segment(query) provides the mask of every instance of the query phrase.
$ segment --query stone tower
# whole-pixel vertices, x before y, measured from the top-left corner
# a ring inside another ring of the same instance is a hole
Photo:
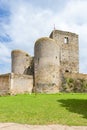
[[[78,73],[79,71],[79,54],[78,39],[78,35],[74,33],[63,31],[58,30],[54,30],[50,35],[50,38],[54,39],[57,43],[60,49],[59,54],[59,58],[61,69],[61,70],[64,74],[65,72]]]
[[[60,69],[59,54],[59,48],[58,44],[54,40],[50,38],[44,37],[45,38],[41,38],[36,41],[34,51],[35,55],[34,53],[34,75],[36,92],[49,93],[57,93],[59,91],[60,81]]]
[[[33,70],[32,66],[33,67],[32,63],[33,59],[29,54],[21,50],[13,50],[11,54],[12,62],[12,72],[16,74],[22,74],[29,75],[33,75],[33,71],[32,68]]]

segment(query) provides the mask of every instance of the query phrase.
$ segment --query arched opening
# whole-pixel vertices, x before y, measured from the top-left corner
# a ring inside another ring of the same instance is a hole
[[[66,73],[70,72],[68,71],[70,70],[65,70]]]

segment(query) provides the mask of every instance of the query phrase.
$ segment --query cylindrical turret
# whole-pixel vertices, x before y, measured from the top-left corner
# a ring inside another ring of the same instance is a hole
[[[44,37],[46,38],[42,38],[36,41],[35,46],[35,51],[34,49],[35,54],[34,59],[34,69],[35,85],[35,90],[36,92],[49,93],[57,93],[59,90],[60,79],[59,68],[59,48],[55,41],[56,40],[54,40],[50,38]]]
[[[25,52],[20,50],[13,50],[11,54],[12,62],[12,72],[18,74],[29,74],[29,71],[31,66],[31,62],[32,58],[28,55],[29,54]]]

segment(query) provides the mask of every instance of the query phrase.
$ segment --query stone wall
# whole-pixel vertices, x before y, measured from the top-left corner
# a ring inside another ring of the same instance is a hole
[[[62,79],[62,86],[60,91],[69,92],[87,92],[87,74],[75,73],[65,73],[63,78]]]
[[[25,93],[32,93],[33,85],[33,76],[27,75],[16,74],[12,73],[11,76],[11,86],[10,90],[11,94]]]
[[[34,74],[35,80],[35,89],[36,89],[35,91],[39,93],[55,93],[59,92],[60,78],[60,71],[59,56],[58,46],[55,41],[55,40],[45,37],[43,38],[41,38],[36,41],[35,45],[35,49],[34,64],[34,72],[35,76]]]
[[[33,76],[29,75],[25,75],[10,73],[12,74],[8,74],[0,75],[0,95],[11,94],[28,93],[32,93],[33,85]]]
[[[2,74],[4,75],[0,75],[0,95],[8,94],[9,93],[10,83],[10,74]]]
[[[62,72],[68,72],[66,71],[75,73],[79,72],[79,52],[78,39],[78,35],[74,33],[63,31],[57,30],[55,30],[51,33],[50,38],[55,39],[60,48],[60,53],[59,55],[61,68]]]
[[[32,57],[27,53],[21,50],[13,50],[11,54],[12,62],[12,73],[21,74],[32,75],[33,73],[32,74],[33,61],[33,57]]]
[[[78,79],[83,79],[87,80],[87,74],[79,73],[66,73],[65,72],[64,77],[66,77],[70,78],[68,77]]]

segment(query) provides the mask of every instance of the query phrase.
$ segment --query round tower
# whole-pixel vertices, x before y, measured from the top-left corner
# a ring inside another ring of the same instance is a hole
[[[11,54],[12,62],[12,72],[18,74],[28,74],[29,72],[29,70],[31,66],[31,58],[28,54],[28,53],[25,52],[20,50],[13,50]]]
[[[60,70],[59,65],[59,48],[55,41],[56,40],[54,40],[50,38],[44,37],[45,38],[41,38],[36,41],[34,51],[34,70],[35,86],[35,90],[36,92],[45,93],[55,93],[59,92],[60,79],[59,68]]]

